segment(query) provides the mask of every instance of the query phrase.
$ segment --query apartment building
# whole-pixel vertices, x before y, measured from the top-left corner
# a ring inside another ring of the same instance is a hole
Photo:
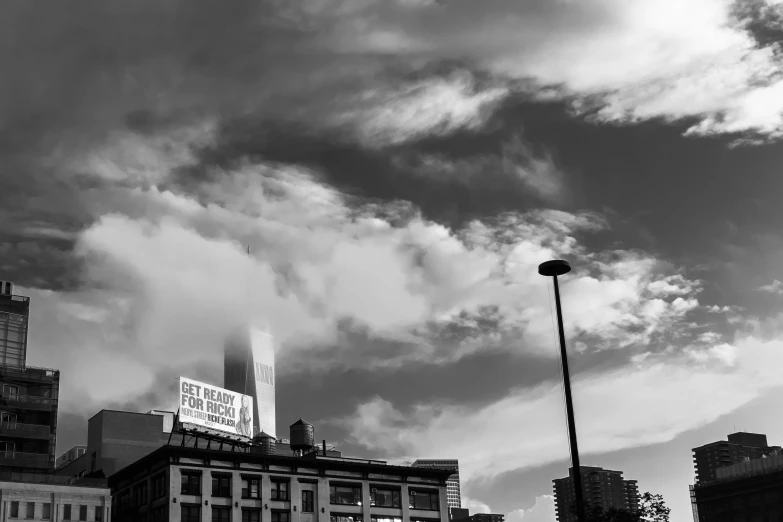
[[[35,477],[29,477],[24,481],[0,481],[0,520],[5,521],[23,520],[60,521],[84,521],[111,522],[111,494],[106,481],[84,479],[77,484],[70,484],[61,477],[39,475]]]
[[[640,502],[637,482],[633,480],[624,480],[621,471],[606,470],[599,467],[590,467],[580,466],[581,472],[583,497],[587,506],[598,506],[605,509],[614,508],[634,512],[638,511]],[[572,511],[572,507],[575,503],[574,468],[569,468],[569,477],[554,480],[554,489],[557,518],[558,522],[577,522],[577,516]]]
[[[693,458],[697,483],[709,482],[717,480],[717,470],[722,467],[729,466],[741,462],[745,459],[757,459],[776,450],[780,450],[781,446],[768,446],[766,435],[744,432],[729,434],[726,441],[717,441],[693,449]]]

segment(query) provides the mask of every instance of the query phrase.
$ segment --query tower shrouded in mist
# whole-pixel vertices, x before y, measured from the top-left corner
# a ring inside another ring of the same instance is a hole
[[[276,438],[275,383],[275,367],[274,338],[270,334],[254,328],[248,327],[236,331],[226,342],[224,352],[224,387],[229,390],[252,396],[254,403],[254,435],[264,432]]]

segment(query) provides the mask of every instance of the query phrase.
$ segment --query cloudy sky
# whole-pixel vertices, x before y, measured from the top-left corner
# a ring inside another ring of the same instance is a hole
[[[316,424],[316,437],[335,441],[347,454],[389,459],[459,457],[465,502],[471,509],[505,513],[512,522],[554,521],[552,479],[567,475],[569,457],[549,282],[535,271],[545,259],[566,258],[575,270],[561,281],[582,462],[622,471],[645,491],[663,493],[676,522],[691,520],[688,491],[693,475],[690,449],[741,429],[766,433],[778,445],[783,437],[776,399],[783,390],[783,307],[781,210],[783,143],[783,2],[776,0],[280,0],[85,2],[48,4],[8,1],[0,9],[2,35],[0,104],[0,279],[16,281],[17,292],[33,298],[28,363],[62,370],[59,451],[86,440],[86,419],[104,407],[140,411],[172,405],[177,375],[220,383],[222,376],[221,343],[238,323],[269,324],[278,342],[278,425],[285,427],[301,416]]]

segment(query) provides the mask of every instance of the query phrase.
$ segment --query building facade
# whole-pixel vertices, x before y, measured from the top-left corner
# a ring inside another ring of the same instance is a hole
[[[50,521],[55,522],[71,520],[105,522],[111,522],[111,494],[106,481],[82,481],[80,485],[68,484],[51,480],[55,477],[48,476],[43,480],[31,482],[0,481],[0,520],[11,521],[18,519]]]
[[[119,522],[136,522],[143,519],[158,522],[199,522],[211,520],[219,522],[448,522],[448,505],[446,499],[446,481],[451,472],[437,469],[417,469],[355,459],[326,457],[313,453],[299,458],[260,454],[260,448],[253,447],[250,452],[196,448],[167,445],[114,474],[109,480],[113,495],[114,521]]]
[[[446,469],[453,472],[447,482],[447,499],[450,510],[462,507],[461,502],[461,491],[458,460],[454,459],[418,459],[412,465],[413,467]]]
[[[780,446],[767,446],[767,435],[743,432],[739,432],[728,435],[728,441],[718,441],[693,449],[693,457],[696,475],[696,482],[710,482],[717,479],[717,472],[719,468],[739,463],[744,459],[757,459],[774,451],[781,449]]]
[[[16,479],[24,474],[52,472],[55,462],[59,383],[60,375],[58,370],[31,367],[26,364],[28,322],[30,301],[28,297],[14,295],[12,284],[3,280],[0,284],[0,479]]]
[[[254,434],[264,432],[276,438],[275,377],[275,360],[274,339],[270,334],[253,328],[239,330],[227,340],[224,349],[224,388],[239,393],[253,397],[254,407]]]
[[[605,509],[615,508],[638,513],[640,501],[637,480],[624,480],[621,471],[606,470],[598,467],[589,467],[581,466],[581,472],[583,496],[587,507],[599,506]],[[554,489],[557,518],[558,522],[577,522],[576,514],[571,511],[576,499],[573,478],[575,469],[569,468],[569,477],[554,480]]]
[[[694,512],[699,522],[745,522],[757,520],[767,522],[783,522],[783,454],[777,453],[769,457],[745,461],[719,469],[715,480],[699,482],[693,488],[693,498],[697,508]]]

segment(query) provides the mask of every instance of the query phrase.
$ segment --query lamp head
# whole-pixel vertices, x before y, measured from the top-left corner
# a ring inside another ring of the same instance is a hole
[[[562,275],[571,271],[570,264],[564,260],[551,260],[540,264],[538,268],[538,274],[549,277]]]

